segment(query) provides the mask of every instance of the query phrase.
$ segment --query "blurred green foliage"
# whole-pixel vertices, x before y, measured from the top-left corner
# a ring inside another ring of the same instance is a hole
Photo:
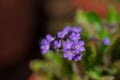
[[[107,15],[107,20],[109,24],[116,24],[118,22],[118,18],[117,13],[116,13],[114,8],[112,7],[114,6],[109,6],[108,17]]]

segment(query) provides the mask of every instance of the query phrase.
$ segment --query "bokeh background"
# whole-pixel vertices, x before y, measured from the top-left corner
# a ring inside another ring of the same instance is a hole
[[[64,27],[65,27],[66,24],[70,24],[72,25],[75,23],[74,20],[75,15],[78,8],[85,12],[85,13],[89,12],[93,12],[97,14],[100,18],[105,19],[107,18],[107,14],[109,6],[110,5],[112,5],[114,8],[117,14],[119,14],[120,2],[119,0],[1,0],[0,3],[0,51],[0,80],[28,80],[28,78],[31,80],[32,76],[31,78],[32,73],[30,69],[29,68],[29,62],[34,59],[41,58],[39,59],[43,58],[41,54],[40,55],[39,45],[39,41],[43,36],[44,38],[45,34],[50,33],[54,35]]]

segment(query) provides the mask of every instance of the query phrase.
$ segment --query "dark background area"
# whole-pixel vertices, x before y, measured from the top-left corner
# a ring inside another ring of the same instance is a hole
[[[44,6],[45,0],[24,0],[1,0],[0,3],[0,22],[1,20],[0,29],[0,50],[0,80],[27,80],[28,76],[30,76],[30,72],[28,68],[29,62],[30,60],[38,57],[40,58],[41,56],[39,50],[39,38],[46,34],[46,30],[47,24],[46,26],[47,21],[47,17],[44,11]]]

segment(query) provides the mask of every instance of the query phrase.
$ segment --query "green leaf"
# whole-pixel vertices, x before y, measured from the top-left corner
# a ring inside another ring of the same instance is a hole
[[[64,76],[72,78],[73,70],[72,62],[64,59],[64,63],[62,65],[61,75]]]
[[[78,77],[80,77],[76,74],[72,74],[72,80],[78,80]]]
[[[91,13],[87,13],[87,17],[89,21],[91,24],[91,25],[96,32],[98,33],[102,32],[102,27],[103,29],[102,25],[103,27],[102,22],[102,21],[98,15],[94,13],[90,12]]]
[[[51,51],[47,52],[44,56],[46,59],[50,59],[50,60],[54,59],[54,53]]]
[[[53,51],[49,51],[48,53],[44,55],[46,59],[53,61],[54,63],[60,65],[62,62],[62,58],[60,54],[61,53],[54,53]]]
[[[100,77],[101,76],[99,72],[94,70],[90,70],[87,72],[90,77],[94,80],[98,80]]]
[[[44,55],[46,59],[50,64],[51,65],[47,65],[47,64],[45,65],[50,67],[50,71],[54,73],[58,76],[60,75],[61,71],[61,69],[60,71],[63,61],[63,59],[59,53],[55,53],[51,51],[48,52],[48,53]]]
[[[117,22],[117,14],[113,6],[109,6],[107,19],[109,24],[116,24]]]
[[[83,11],[78,9],[75,16],[75,21],[79,23],[88,23],[88,20],[86,15]]]
[[[97,48],[96,48],[94,43],[92,42],[94,41],[87,41],[89,42],[85,44],[87,44],[85,47],[86,50],[84,55],[83,58],[83,62],[85,65],[86,69],[89,69],[94,68],[95,65],[94,64],[97,53]]]
[[[120,44],[119,46],[120,42],[120,35],[119,37],[120,34],[115,34],[117,35],[113,35],[115,36],[111,39],[111,43],[105,51],[104,54],[105,52],[104,57],[104,63],[107,65],[111,65],[108,63],[113,63],[110,61],[115,60],[120,58],[119,51],[120,53]]]
[[[105,37],[111,38],[111,36],[107,28],[105,28],[103,29],[101,34],[99,34],[99,39],[101,40]]]
[[[113,50],[114,54],[112,54],[112,60],[115,61],[115,60],[120,59],[120,40],[116,46],[114,46]]]
[[[30,67],[33,72],[38,72],[43,66],[44,63],[45,65],[45,62],[41,60],[35,60],[31,61]]]

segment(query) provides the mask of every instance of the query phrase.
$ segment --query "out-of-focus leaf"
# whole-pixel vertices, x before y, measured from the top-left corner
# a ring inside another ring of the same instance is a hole
[[[33,72],[38,72],[42,67],[44,63],[45,65],[45,62],[41,60],[33,60],[32,62],[31,60],[30,67]]]
[[[83,62],[85,65],[87,69],[92,68],[95,66],[94,63],[96,59],[95,59],[97,55],[97,49],[96,45],[98,44],[94,43],[97,41],[95,40],[90,40],[92,41],[88,41],[86,44],[85,49],[86,49],[85,53],[83,57]]]
[[[91,12],[87,14],[87,17],[89,21],[90,22],[92,27],[96,32],[97,33],[103,32],[102,31],[102,27],[103,29],[102,25],[102,21],[99,16],[94,13]]]
[[[108,66],[108,70],[109,74],[112,74],[113,75],[117,73],[117,71],[120,71],[120,67],[119,69],[120,64],[119,61],[116,61],[114,65],[113,63],[109,68]],[[117,65],[115,64],[118,63]]]
[[[81,38],[85,40],[89,39],[94,35],[96,34],[94,30],[89,23],[80,23],[82,27]]]
[[[98,80],[100,78],[101,74],[98,72],[94,70],[90,70],[86,73],[94,80]]]
[[[117,14],[113,6],[109,6],[108,15],[107,17],[109,25],[110,24],[116,24],[118,20]]]
[[[63,59],[61,55],[59,54],[61,53],[54,53],[51,51],[49,51],[46,55],[45,53],[45,57],[46,59],[51,61],[55,63],[56,65],[61,66]]]
[[[61,76],[66,77],[72,78],[73,71],[72,68],[72,62],[70,61],[68,61],[64,59],[64,63],[62,64],[61,75]]]
[[[116,16],[118,17],[118,23],[120,23],[120,15]]]
[[[120,34],[117,34],[113,38],[111,42],[111,45],[106,49],[103,59],[104,59],[104,63],[105,63],[105,65],[110,65],[110,64],[112,60],[116,60],[116,59],[119,59],[117,57],[119,57],[120,49],[119,49],[119,44],[120,44]],[[116,55],[117,55],[117,56]],[[115,56],[116,56],[116,57]]]
[[[44,55],[45,59],[52,60],[54,60],[55,56],[56,53],[53,53],[53,51],[50,51],[48,52]]]
[[[108,76],[110,75],[106,76],[100,77],[101,78],[97,80],[114,80],[116,79],[112,76]]]
[[[116,12],[113,6],[109,6],[107,19],[108,21],[108,27],[111,34],[114,34],[119,31],[119,27],[117,26],[120,24],[118,24],[120,21],[119,22],[119,17]]]
[[[88,23],[88,20],[86,15],[83,11],[78,9],[75,16],[75,21],[79,23],[86,23],[84,24]]]
[[[114,54],[112,54],[113,56],[112,57],[112,61],[115,61],[116,59],[120,59],[120,45],[118,45],[117,46],[115,50],[114,49]],[[120,42],[118,43],[119,44],[120,44]]]
[[[79,75],[73,73],[72,76],[72,80],[79,80]]]
[[[45,65],[48,66],[48,69],[50,67],[51,68],[51,72],[55,73],[56,75],[59,76],[61,71],[61,66],[62,66],[63,59],[59,53],[53,53],[52,51],[49,51],[47,54],[45,54],[45,57],[47,59],[48,62],[51,62],[49,65]],[[51,66],[51,67],[50,66]]]
[[[54,53],[51,51],[50,51],[44,55],[45,59],[44,61],[42,60],[35,60],[31,62],[31,68],[34,72],[41,71],[41,70],[45,72],[47,72],[47,73],[52,75],[53,74],[57,76],[58,77],[60,77],[62,64],[62,58],[58,53]]]
[[[81,40],[85,40],[85,41],[90,38],[89,33],[84,29],[82,29],[81,36]]]
[[[81,25],[84,30],[85,35],[87,32],[87,37],[89,38],[95,34],[95,32],[93,28],[92,28],[88,18],[86,14],[87,13],[85,13],[81,10],[78,9],[76,13],[75,19],[75,23],[76,21],[78,25]],[[83,31],[82,30],[82,32],[83,32]]]
[[[116,60],[113,65],[118,69],[116,69],[120,74],[120,59],[118,60]],[[115,69],[114,68],[114,70],[115,70]]]
[[[99,34],[99,38],[102,42],[102,39],[106,37],[110,39],[111,39],[110,33],[109,32],[107,28],[105,26],[104,29],[103,29],[101,34]]]

